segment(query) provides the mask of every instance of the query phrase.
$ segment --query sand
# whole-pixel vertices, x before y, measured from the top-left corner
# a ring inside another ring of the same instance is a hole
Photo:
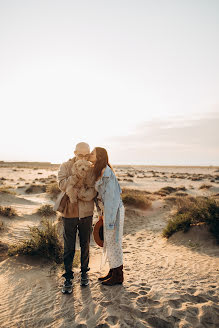
[[[144,211],[126,207],[123,243],[124,259],[124,276],[125,280],[122,286],[107,287],[100,284],[97,279],[100,274],[101,249],[91,239],[90,260],[90,286],[85,288],[80,288],[80,269],[75,267],[75,278],[73,284],[73,293],[69,295],[62,295],[61,288],[63,281],[61,268],[53,270],[46,260],[35,257],[20,256],[8,257],[2,252],[0,267],[0,327],[81,327],[110,327],[114,328],[125,327],[153,327],[157,328],[178,327],[184,328],[219,327],[219,247],[205,226],[195,227],[186,234],[179,232],[175,234],[168,240],[160,236],[172,210],[172,206],[166,202],[164,198],[158,195],[153,196],[152,208]],[[133,182],[121,180],[122,187],[142,189],[152,192],[166,186],[174,186],[183,185],[187,187],[187,194],[202,194],[207,195],[218,192],[218,180],[211,182],[213,176],[217,177],[216,168],[156,168],[126,168],[117,168],[117,173],[123,179],[127,178],[127,173],[134,172]],[[25,188],[15,189],[15,195],[0,194],[0,205],[12,205],[19,213],[19,217],[12,219],[0,217],[6,228],[0,232],[0,240],[7,244],[16,242],[28,235],[28,226],[40,225],[40,217],[34,213],[43,204],[53,204],[46,193],[26,195]],[[17,168],[5,167],[0,169],[0,176],[14,181],[3,180],[4,184],[16,187],[18,182],[21,186],[25,181],[19,181],[20,177],[29,183],[40,176],[45,178],[57,172],[43,169]],[[209,183],[213,186],[207,190],[200,190],[199,186],[204,183]],[[184,174],[185,178],[171,178],[169,176],[180,172]],[[202,174],[202,180],[194,181],[186,178]],[[163,178],[161,172],[165,172],[167,178]],[[137,178],[141,174],[149,177]],[[94,222],[98,218],[95,212]],[[153,170],[160,173],[147,172]],[[106,265],[104,272],[108,270]]]

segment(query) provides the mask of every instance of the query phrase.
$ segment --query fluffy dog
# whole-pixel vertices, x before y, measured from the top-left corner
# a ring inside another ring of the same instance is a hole
[[[67,194],[69,198],[71,203],[77,203],[77,197],[79,189],[83,187],[85,183],[85,180],[87,176],[87,174],[91,166],[91,163],[86,160],[78,160],[73,164],[72,169],[72,175],[70,176],[69,183],[66,189],[66,194]]]

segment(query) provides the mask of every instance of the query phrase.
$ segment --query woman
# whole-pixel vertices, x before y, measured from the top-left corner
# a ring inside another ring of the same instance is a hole
[[[107,259],[109,263],[110,269],[107,275],[99,278],[103,285],[109,285],[122,284],[124,279],[123,276],[123,261],[122,240],[124,220],[124,207],[120,195],[122,191],[112,168],[108,160],[108,155],[105,149],[97,146],[91,153],[90,160],[94,165],[94,172],[96,179],[95,187],[98,192],[98,200],[99,214],[103,214],[104,238],[104,243],[103,252],[105,259]]]

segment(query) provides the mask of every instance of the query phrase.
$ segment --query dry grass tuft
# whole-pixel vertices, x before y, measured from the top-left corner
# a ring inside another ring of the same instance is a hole
[[[167,187],[164,187],[159,190],[154,192],[155,195],[159,195],[164,197],[173,193],[175,193],[179,191],[186,191],[186,188],[184,186],[180,186],[175,188],[170,186],[165,186]]]
[[[3,230],[4,230],[4,225],[3,221],[0,221],[0,231]]]
[[[7,217],[11,217],[18,216],[18,215],[15,209],[14,209],[10,206],[0,206],[0,215]]]
[[[18,254],[23,255],[38,255],[47,259],[55,261],[57,263],[62,263],[63,257],[63,248],[59,239],[57,229],[55,225],[47,219],[42,219],[42,227],[29,227],[31,235],[30,238],[18,244],[15,244],[10,246],[8,251],[8,255],[11,256]]]
[[[123,189],[122,192],[122,198],[124,205],[131,206],[141,209],[146,209],[150,208],[152,204],[151,200],[147,197],[150,192],[137,190],[129,189]]]
[[[51,183],[46,186],[46,192],[50,195],[52,199],[56,198],[61,191],[60,190],[58,186],[58,184],[56,181],[55,183]]]
[[[30,193],[42,193],[46,191],[46,185],[37,185],[33,184],[29,186],[25,191],[25,192],[29,194]]]
[[[10,186],[1,186],[0,189],[0,193],[11,194],[11,195],[15,195],[16,193],[12,190],[10,190],[14,188]]]
[[[43,205],[37,210],[37,214],[39,214],[41,216],[46,216],[44,217],[52,216],[56,215],[56,212],[54,211],[52,206],[48,204],[44,205]]]
[[[212,187],[212,185],[208,184],[203,184],[198,188],[201,189],[208,189]]]

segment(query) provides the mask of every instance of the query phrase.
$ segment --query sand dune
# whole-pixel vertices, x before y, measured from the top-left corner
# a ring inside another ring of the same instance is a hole
[[[186,234],[180,233],[175,234],[168,240],[162,238],[161,233],[170,215],[171,205],[167,204],[162,197],[156,196],[152,204],[152,208],[146,211],[142,211],[131,208],[126,208],[123,244],[124,256],[124,268],[125,280],[123,286],[106,287],[101,285],[97,279],[100,274],[101,249],[91,240],[90,273],[90,286],[84,289],[80,287],[80,277],[79,268],[75,268],[75,275],[73,291],[72,295],[62,295],[61,288],[63,281],[61,268],[54,269],[44,260],[36,257],[32,258],[23,256],[5,258],[0,264],[0,327],[75,327],[79,328],[92,327],[102,328],[107,327],[117,328],[122,327],[186,328],[219,327],[219,287],[218,283],[219,271],[219,248],[205,227],[196,227]],[[40,217],[34,213],[39,206],[48,199],[45,194],[37,195],[24,195],[10,197],[11,205],[18,208],[20,216],[13,219],[0,218],[6,225],[6,229],[0,233],[1,241],[8,242],[17,241],[28,233],[28,225],[35,225],[40,224]],[[19,203],[16,197],[26,200]],[[1,206],[5,199],[1,198]],[[195,187],[198,195],[200,191]]]

